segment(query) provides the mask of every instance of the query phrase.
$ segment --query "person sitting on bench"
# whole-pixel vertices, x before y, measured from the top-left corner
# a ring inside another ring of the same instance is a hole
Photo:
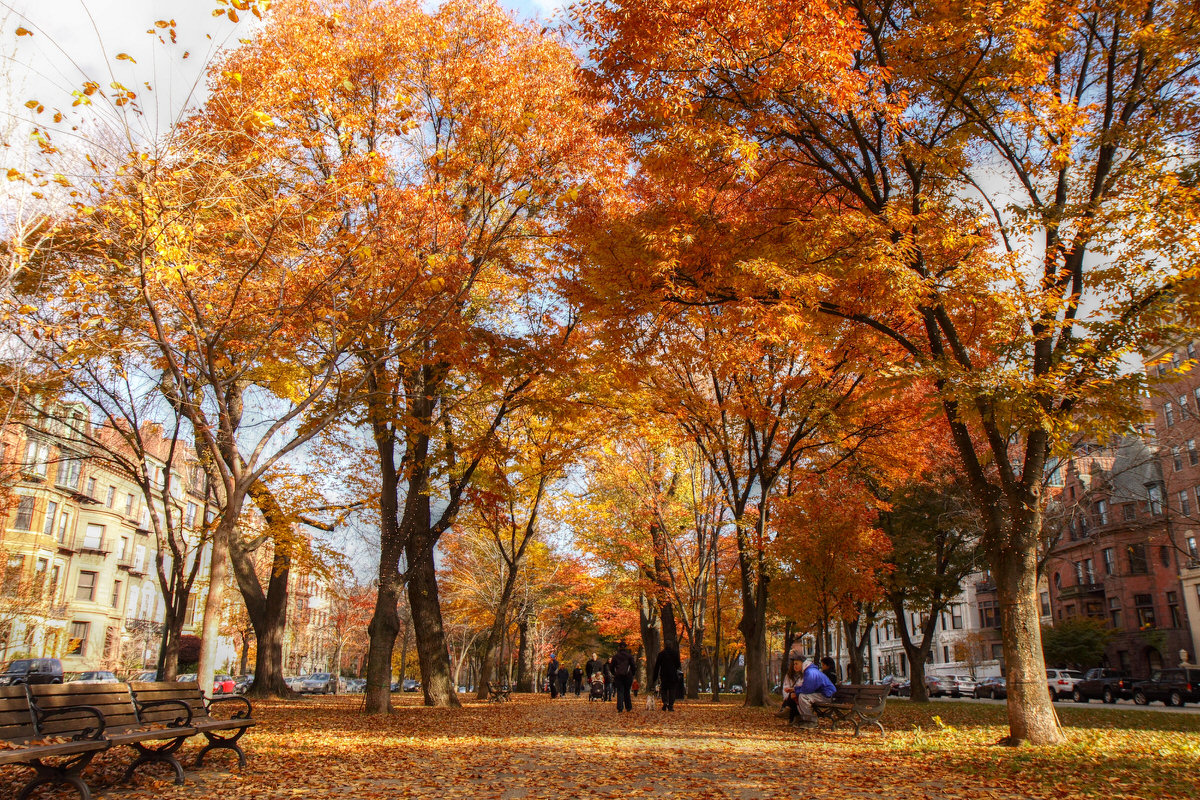
[[[780,718],[784,718],[791,722],[798,714],[796,703],[795,688],[801,684],[802,678],[804,658],[800,653],[793,653],[790,657],[790,667],[781,679],[781,690],[783,697],[782,707],[776,716]]]
[[[836,694],[836,687],[810,657],[805,657],[800,685],[794,687],[797,716],[790,721],[793,726],[801,728],[817,728],[817,720],[812,708],[813,704],[827,702]]]

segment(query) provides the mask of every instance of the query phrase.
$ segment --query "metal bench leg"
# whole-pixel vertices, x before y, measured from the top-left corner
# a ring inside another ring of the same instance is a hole
[[[237,741],[246,732],[247,728],[242,728],[234,735],[230,737],[225,737],[207,732],[203,735],[209,740],[199,753],[195,762],[196,767],[202,766],[205,755],[214,750],[221,749],[233,750],[238,756],[238,766],[244,768],[246,764],[246,758],[244,752]]]
[[[173,754],[182,744],[182,739],[177,739],[168,746],[160,748],[151,748],[138,743],[131,744],[139,753],[138,758],[129,766],[120,782],[125,782],[131,779],[136,770],[142,765],[152,763],[165,763],[171,766],[176,775],[175,784],[182,785],[185,781],[182,767],[178,760]]]
[[[94,757],[95,752],[88,752],[64,764],[56,766],[43,764],[39,759],[28,763],[35,769],[37,774],[22,790],[17,796],[17,800],[26,800],[38,787],[49,784],[70,785],[76,790],[82,800],[91,800],[90,790],[79,774],[82,770]]]

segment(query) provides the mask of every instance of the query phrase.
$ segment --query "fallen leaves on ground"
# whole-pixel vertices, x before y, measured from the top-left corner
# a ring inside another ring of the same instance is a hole
[[[613,703],[514,695],[514,703],[468,703],[463,709],[426,709],[413,696],[394,697],[397,712],[386,716],[363,716],[360,696],[255,703],[257,726],[242,739],[250,764],[240,771],[232,751],[212,751],[201,769],[190,767],[204,739],[195,736],[179,754],[187,769],[187,784],[175,787],[162,765],[141,770],[131,787],[112,792],[123,800],[226,798],[454,798],[487,799],[687,797],[706,798],[984,798],[988,799],[1101,797],[1111,799],[1199,797],[1200,716],[1078,707],[1059,709],[1070,740],[1054,748],[1007,748],[996,745],[1006,732],[1004,706],[969,702],[890,702],[884,716],[889,735],[867,732],[857,740],[846,730],[797,731],[784,725],[767,709],[746,709],[732,701],[716,705],[706,700],[679,703],[674,714],[637,707],[633,713],[617,715]],[[88,770],[89,781],[98,786],[117,779],[134,756],[127,747],[100,755]]]

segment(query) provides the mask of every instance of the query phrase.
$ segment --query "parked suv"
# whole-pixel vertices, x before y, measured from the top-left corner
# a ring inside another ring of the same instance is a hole
[[[55,658],[32,658],[30,659],[17,659],[8,663],[0,675],[0,686],[27,684],[61,684],[63,680],[63,668],[60,660]]]
[[[1114,703],[1119,699],[1130,698],[1133,682],[1130,675],[1125,671],[1096,668],[1087,671],[1082,679],[1074,685],[1072,695],[1075,702],[1088,702],[1093,699],[1099,699],[1108,704]]]
[[[1052,700],[1056,700],[1072,696],[1076,682],[1082,679],[1082,674],[1075,670],[1047,669],[1046,673],[1049,692]]]
[[[945,677],[950,683],[950,693],[952,697],[973,697],[977,683],[976,680],[969,675],[950,675]]]
[[[1133,684],[1133,701],[1142,706],[1154,701],[1160,701],[1169,706],[1182,706],[1187,702],[1200,702],[1200,668],[1181,668],[1155,671],[1149,680]]]

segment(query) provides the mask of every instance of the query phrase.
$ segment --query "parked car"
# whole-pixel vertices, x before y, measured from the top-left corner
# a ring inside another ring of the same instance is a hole
[[[159,680],[157,670],[150,670],[137,673],[129,677],[128,682],[154,682]]]
[[[414,692],[419,691],[421,687],[421,682],[415,679],[407,678],[401,682],[402,690],[405,692]]]
[[[307,694],[329,694],[333,689],[334,674],[327,672],[311,673],[301,681],[299,692]],[[338,677],[337,691],[341,693],[346,691],[345,679]]]
[[[1072,696],[1075,684],[1084,676],[1076,670],[1052,669],[1047,669],[1047,684],[1052,701]]]
[[[365,693],[366,679],[360,678],[350,678],[345,679],[346,689],[347,693]]]
[[[744,691],[744,687],[738,684],[735,684],[729,687],[729,692],[735,694],[742,694]]]
[[[59,684],[63,682],[63,671],[61,661],[56,658],[29,658],[27,659],[16,659],[9,662],[0,673],[0,686],[28,684]]]
[[[1077,681],[1071,691],[1074,702],[1088,702],[1093,699],[1100,699],[1105,703],[1115,703],[1117,699],[1131,698],[1133,681],[1129,673],[1118,670],[1096,668],[1087,671],[1081,680]]]
[[[950,697],[973,697],[977,681],[969,675],[949,675],[943,677],[950,683]]]
[[[244,694],[250,687],[253,683],[254,679],[254,674],[245,674],[235,678],[234,692],[237,694]]]
[[[231,694],[234,690],[234,682],[231,676],[220,674],[214,675],[213,694]],[[177,676],[177,682],[198,682],[198,675],[195,673],[188,673]]]
[[[119,682],[115,674],[110,671],[84,671],[71,678],[69,682],[81,684],[100,684],[117,683]]]
[[[1149,680],[1134,683],[1132,687],[1132,698],[1137,705],[1146,705],[1151,702],[1160,701],[1169,706],[1182,706],[1188,702],[1195,703],[1200,701],[1200,668],[1180,668],[1155,671]]]
[[[1006,679],[1003,677],[989,677],[981,680],[976,684],[974,692],[974,697],[978,699],[988,698],[989,699],[1007,699]]]
[[[288,688],[295,692],[302,692],[302,685],[305,679],[303,676],[292,676],[290,677],[285,677],[284,681]]]

